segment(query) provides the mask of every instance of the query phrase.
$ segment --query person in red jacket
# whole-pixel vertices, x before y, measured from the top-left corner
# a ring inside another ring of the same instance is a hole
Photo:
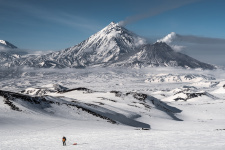
[[[62,139],[63,145],[64,146],[66,146],[66,137],[64,135]]]

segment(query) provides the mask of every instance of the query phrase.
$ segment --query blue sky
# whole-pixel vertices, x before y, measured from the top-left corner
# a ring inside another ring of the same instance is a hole
[[[173,32],[183,35],[192,35],[204,37],[219,38],[225,39],[225,0],[140,0],[0,0],[0,39],[6,40],[20,48],[35,50],[60,50],[77,44],[103,28],[112,21],[119,22],[127,19],[128,18],[140,18],[125,26],[126,28],[153,41]]]

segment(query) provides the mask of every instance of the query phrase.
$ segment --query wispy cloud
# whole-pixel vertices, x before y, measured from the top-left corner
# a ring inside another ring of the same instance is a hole
[[[8,50],[4,47],[0,45],[0,51],[5,51]]]
[[[45,19],[47,21],[54,21],[52,22],[63,24],[71,27],[78,28],[76,27],[81,28],[87,29],[93,31],[99,30],[98,29],[98,25],[90,23],[90,19],[82,18],[78,16],[75,16],[75,15],[64,12],[59,12],[57,15],[53,14],[55,15],[42,16],[38,16],[42,19]]]
[[[204,37],[189,35],[181,35],[177,34],[177,38],[174,40],[178,41],[182,41],[190,43],[203,44],[225,44],[225,39],[217,38]]]
[[[178,52],[182,51],[185,47],[186,46],[172,44],[177,38],[177,34],[175,32],[171,32],[171,33],[161,39],[157,40],[157,42],[164,42],[171,46],[173,49],[173,50]]]
[[[174,32],[172,32],[163,38],[159,40],[156,41],[160,42],[161,41],[166,43],[169,44],[173,42],[184,42],[188,43],[203,44],[224,44],[225,46],[225,39],[219,38],[204,37],[192,35],[185,35],[177,34]]]
[[[225,44],[225,39],[219,38],[205,37],[190,35],[185,35],[177,34],[174,32],[171,33],[161,39],[157,40],[157,42],[164,42],[171,46],[174,50],[179,52],[182,51],[191,56],[202,61],[215,64],[221,65],[225,65],[224,57],[223,57],[225,54],[224,50]]]
[[[8,53],[13,54],[23,55],[28,54],[28,51],[24,49],[18,49],[20,48],[13,49],[2,46],[0,46],[0,52],[4,52]]]
[[[64,25],[70,27],[74,28],[78,28],[88,30],[95,31],[99,29],[99,25],[93,20],[89,18],[85,18],[68,12],[61,12],[63,11],[48,9],[40,7],[42,6],[37,6],[30,4],[25,3],[18,1],[4,1],[4,4],[1,4],[5,6],[6,7],[14,9],[12,10],[17,10],[18,11],[13,12],[8,12],[12,14],[14,13],[15,15],[19,10],[20,14],[22,11],[25,15],[30,16],[34,18],[41,19],[47,22],[50,22]]]
[[[143,19],[152,17],[167,11],[175,9],[183,6],[188,4],[200,1],[201,0],[173,0],[167,1],[169,0],[163,0],[163,1],[160,6],[152,8],[144,13],[143,13],[128,17],[124,20],[123,20],[118,23],[122,26],[125,26],[132,23],[136,22]]]

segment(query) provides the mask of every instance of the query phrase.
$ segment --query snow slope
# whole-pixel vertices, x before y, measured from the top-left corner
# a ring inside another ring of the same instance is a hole
[[[212,65],[201,62],[184,54],[177,52],[176,52],[169,46],[165,43],[161,42],[157,42],[152,45],[148,44],[141,46],[136,54],[130,57],[126,60],[122,62],[118,62],[117,65],[122,66],[131,67],[129,66],[144,67],[148,66],[155,67],[160,67],[158,66],[165,67],[169,67],[167,66],[174,67],[193,68],[210,69],[214,69],[216,68]]]
[[[15,77],[1,78],[0,83],[1,91],[5,91],[0,95],[0,136],[2,140],[0,142],[0,149],[6,150],[11,149],[75,149],[147,149],[209,149],[217,149],[221,150],[225,148],[224,139],[225,125],[225,109],[224,75],[224,71],[187,70],[168,68],[158,68],[128,69],[113,68],[109,69],[105,68],[90,68],[86,69],[65,69],[61,70],[55,69],[42,69],[38,70],[28,69],[23,70]],[[19,93],[22,91],[30,91],[26,88],[40,89],[48,91],[40,94],[36,92],[27,92]],[[61,139],[64,135],[68,139],[66,147],[62,147]],[[5,104],[7,95],[3,94],[8,92],[9,98],[13,105]],[[146,80],[151,80],[151,78],[159,80],[163,78],[164,82],[146,82]],[[20,110],[11,110],[14,104]],[[142,127],[146,128],[148,124],[151,130],[142,130]],[[71,144],[79,143],[75,146]],[[175,80],[171,81],[175,76]]]

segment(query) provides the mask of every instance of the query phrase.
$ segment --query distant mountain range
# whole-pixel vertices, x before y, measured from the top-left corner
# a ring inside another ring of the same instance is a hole
[[[61,51],[51,53],[43,55],[29,55],[21,57],[17,57],[16,59],[9,59],[1,63],[1,66],[9,67],[18,66],[25,66],[43,68],[63,68],[67,67],[74,68],[84,68],[90,66],[101,66],[105,67],[112,66],[137,67],[148,67],[146,66],[156,67],[160,66],[167,67],[169,66],[174,67],[192,68],[211,69],[215,69],[216,67],[212,65],[201,62],[195,59],[181,53],[175,51],[169,46],[163,42],[157,42],[153,44],[150,44],[145,41],[145,39],[135,34],[114,22],[112,22],[100,31],[95,34],[91,36],[86,40],[74,46]],[[11,44],[6,44],[13,48],[17,48]]]

